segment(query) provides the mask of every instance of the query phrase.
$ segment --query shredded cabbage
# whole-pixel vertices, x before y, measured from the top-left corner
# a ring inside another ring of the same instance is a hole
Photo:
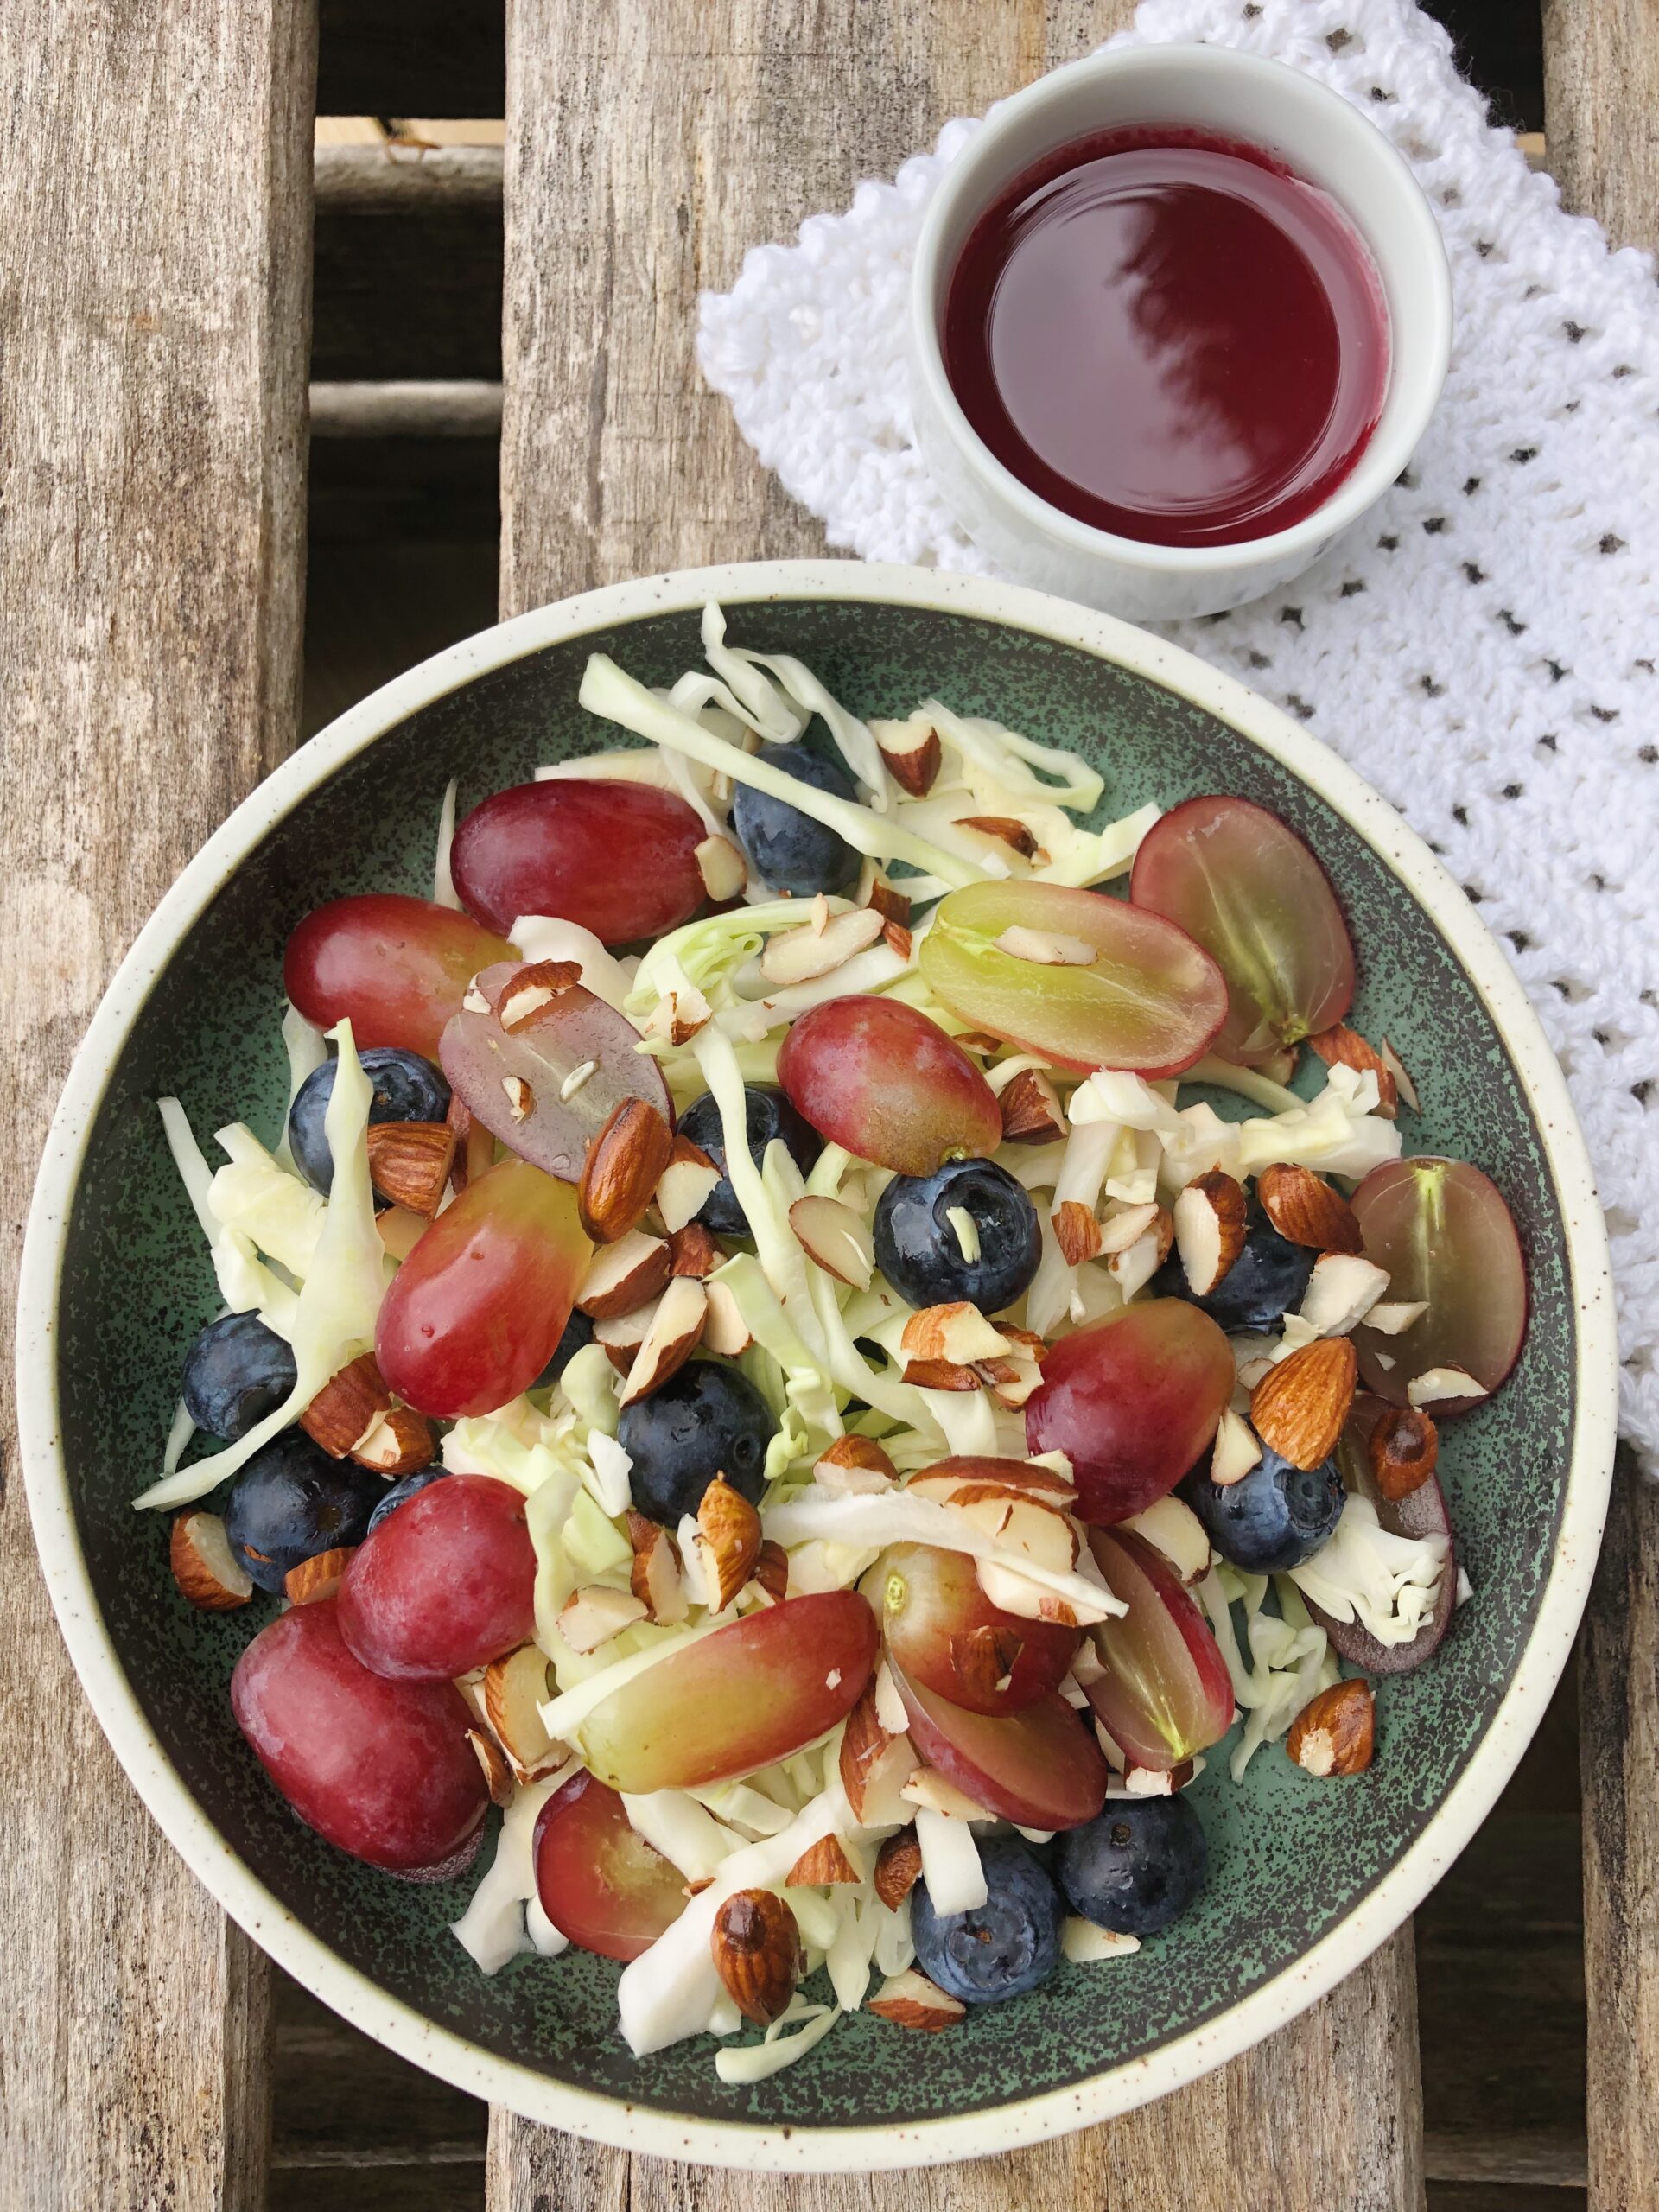
[[[451,855],[455,826],[455,812],[458,779],[452,778],[447,785],[441,805],[435,855],[433,897],[435,904],[459,912],[461,903],[454,887],[451,867]]]
[[[1433,1613],[1449,1547],[1444,1535],[1408,1538],[1382,1529],[1370,1499],[1350,1494],[1335,1532],[1312,1558],[1288,1573],[1302,1593],[1334,1618],[1345,1623],[1356,1619],[1382,1644],[1395,1646],[1412,1642]]]

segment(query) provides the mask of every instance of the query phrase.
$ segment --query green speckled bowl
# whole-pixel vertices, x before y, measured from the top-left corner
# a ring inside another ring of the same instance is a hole
[[[461,2086],[559,2126],[658,2153],[759,2167],[871,2167],[963,2158],[1032,2141],[1164,2093],[1271,2031],[1351,1969],[1410,1911],[1490,1808],[1545,1706],[1579,1620],[1602,1523],[1613,1439],[1615,1358],[1602,1220],[1563,1084],[1520,989],[1460,891],[1392,811],[1321,746],[1235,683],[1138,631],[1033,593],[918,571],[832,563],[762,565],[641,581],[543,610],[461,645],[385,688],[312,741],[244,804],[186,871],[140,937],[95,1017],[54,1122],[33,1207],[22,1283],[20,1371],[26,1474],[38,1541],[66,1637],[104,1726],[158,1821],[215,1896],[291,1973],[358,2025]],[[1442,1469],[1473,1592],[1434,1664],[1382,1689],[1378,1761],[1363,1780],[1321,1786],[1269,1750],[1236,1790],[1218,1758],[1196,1787],[1214,1865],[1207,1896],[1174,1929],[1124,1961],[1062,1971],[1038,1994],[982,2012],[944,2037],[905,2037],[867,2012],[844,2021],[810,2059],[753,2089],[722,2088],[703,2038],[636,2063],[615,2032],[613,1966],[577,1953],[482,1977],[446,1931],[471,1886],[410,1887],[347,1860],[296,1823],[237,1736],[226,1687],[255,1616],[193,1614],[170,1586],[163,1520],[136,1521],[129,1502],[156,1471],[186,1341],[217,1306],[213,1278],[151,1101],[176,1090],[199,1133],[244,1116],[274,1135],[283,1100],[279,963],[287,931],[316,902],[371,887],[426,888],[442,790],[457,774],[463,808],[542,762],[615,741],[575,704],[585,656],[597,647],[652,684],[698,661],[698,608],[720,597],[739,641],[799,654],[860,713],[901,714],[928,693],[1077,749],[1103,769],[1111,812],[1220,788],[1276,809],[1311,842],[1341,890],[1361,957],[1357,1026],[1393,1038],[1425,1094],[1409,1141],[1480,1162],[1505,1191],[1529,1256],[1535,1307],[1523,1359],[1496,1401],[1447,1430]]]

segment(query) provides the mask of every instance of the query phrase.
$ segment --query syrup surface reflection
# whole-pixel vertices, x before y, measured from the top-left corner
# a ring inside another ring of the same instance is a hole
[[[1364,245],[1336,203],[1254,147],[1162,126],[1098,135],[1063,148],[1015,180],[975,226],[950,282],[943,334],[945,372],[976,432],[1013,473],[1048,502],[1096,527],[1140,541],[1188,546],[1241,542],[1288,527],[1320,506],[1356,463],[1377,423],[1388,380],[1389,335],[1380,282]]]

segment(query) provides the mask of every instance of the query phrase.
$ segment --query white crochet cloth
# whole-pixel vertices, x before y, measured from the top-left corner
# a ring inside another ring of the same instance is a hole
[[[1442,403],[1412,469],[1372,517],[1293,585],[1232,614],[1173,626],[1167,633],[1296,715],[1383,792],[1439,852],[1513,958],[1571,1082],[1607,1210],[1620,1297],[1624,1427],[1651,1468],[1659,1459],[1659,914],[1654,845],[1659,815],[1659,296],[1647,256],[1609,248],[1592,222],[1571,216],[1455,71],[1447,35],[1408,0],[1145,0],[1128,41],[1206,41],[1301,66],[1363,110],[1411,162],[1440,223],[1451,259],[1457,317],[1452,365]],[[891,183],[862,183],[846,213],[810,219],[795,245],[753,249],[732,293],[702,300],[699,359],[766,466],[827,525],[830,542],[868,558],[993,571],[944,511],[912,442],[903,356],[904,304],[912,248],[930,192],[977,124],[957,119]]]

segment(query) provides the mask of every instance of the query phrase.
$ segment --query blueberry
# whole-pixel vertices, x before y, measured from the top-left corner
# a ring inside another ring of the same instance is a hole
[[[366,1533],[372,1534],[380,1522],[426,1486],[446,1475],[448,1471],[441,1465],[434,1465],[402,1478],[384,1489],[370,1516]]]
[[[944,1992],[967,2004],[992,2003],[1027,1993],[1047,1978],[1059,1959],[1062,1907],[1053,1884],[1033,1853],[1021,1843],[998,1840],[979,1843],[979,1855],[988,1892],[985,1905],[947,1916],[935,1913],[925,1881],[918,1883],[912,1896],[912,1929],[918,1967]]]
[[[801,895],[841,891],[856,877],[861,865],[860,855],[834,831],[789,804],[740,782],[734,794],[731,817],[740,840],[756,874],[773,890]],[[850,802],[857,801],[855,785],[841,761],[821,757],[793,744],[762,746],[755,757],[811,787]]]
[[[1159,1932],[1182,1914],[1204,1889],[1207,1872],[1207,1845],[1202,1824],[1185,1795],[1115,1798],[1090,1822],[1065,1833],[1058,1840],[1057,1872],[1060,1885],[1075,1912],[1103,1927],[1141,1937]]]
[[[746,1128],[749,1150],[758,1166],[763,1162],[767,1144],[779,1137],[804,1174],[809,1173],[823,1148],[823,1140],[779,1089],[749,1084],[746,1088]],[[747,1236],[751,1233],[747,1219],[724,1173],[726,1156],[721,1116],[712,1093],[698,1097],[679,1118],[678,1130],[720,1166],[723,1176],[696,1217],[715,1235]]]
[[[236,1441],[283,1402],[292,1392],[296,1380],[296,1364],[289,1346],[252,1313],[230,1313],[209,1324],[190,1345],[184,1362],[181,1392],[189,1415],[199,1429],[226,1441]]]
[[[593,1342],[594,1332],[593,1321],[578,1309],[573,1309],[553,1354],[531,1388],[542,1389],[550,1387],[557,1382],[566,1366],[575,1353]]]
[[[1274,1230],[1258,1207],[1252,1205],[1243,1248],[1219,1283],[1206,1296],[1194,1297],[1178,1255],[1173,1254],[1152,1280],[1153,1295],[1180,1297],[1199,1306],[1227,1333],[1261,1333],[1277,1329],[1287,1312],[1300,1307],[1317,1255],[1312,1249],[1290,1243]]]
[[[1243,1572],[1262,1574],[1288,1570],[1313,1556],[1333,1533],[1344,1507],[1344,1485],[1334,1457],[1313,1471],[1300,1470],[1264,1444],[1260,1462],[1239,1481],[1223,1485],[1211,1480],[1207,1459],[1192,1471],[1179,1486],[1222,1557]]]
[[[687,1363],[657,1391],[627,1407],[621,1414],[618,1440],[632,1460],[631,1486],[634,1505],[641,1512],[671,1528],[697,1510],[702,1496],[718,1471],[753,1504],[763,1497],[766,1452],[778,1424],[763,1395],[735,1367],[698,1358]]]
[[[378,1047],[364,1050],[359,1058],[374,1090],[368,1118],[372,1125],[397,1122],[442,1122],[448,1116],[451,1096],[450,1086],[438,1067],[424,1058],[400,1048]],[[333,1160],[323,1125],[339,1064],[331,1058],[305,1078],[293,1101],[289,1117],[289,1141],[295,1161],[308,1180],[326,1197],[332,1185]]]
[[[373,1509],[386,1495],[385,1478],[348,1460],[334,1460],[302,1430],[285,1431],[250,1457],[234,1480],[225,1510],[226,1532],[234,1554],[259,1587],[281,1594],[286,1573],[308,1558],[333,1548],[359,1545],[365,1535]]]
[[[897,1176],[884,1189],[873,1218],[875,1257],[882,1274],[904,1299],[916,1307],[967,1300],[988,1314],[1008,1308],[1027,1291],[1038,1268],[1041,1249],[1039,1223],[1034,1204],[1014,1177],[991,1160],[975,1158],[951,1161],[927,1178]],[[979,1257],[967,1260],[950,1211],[965,1209],[978,1230]]]

